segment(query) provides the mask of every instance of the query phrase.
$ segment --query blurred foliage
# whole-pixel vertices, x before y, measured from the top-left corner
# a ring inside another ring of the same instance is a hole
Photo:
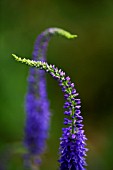
[[[15,62],[10,55],[13,53],[18,54],[18,56],[31,58],[34,42],[38,34],[49,27],[60,27],[74,34],[78,34],[78,39],[70,41],[60,37],[54,37],[50,42],[47,55],[49,63],[53,63],[64,70],[72,79],[80,94],[82,101],[82,112],[84,119],[85,129],[88,140],[87,144],[89,149],[87,160],[89,165],[87,169],[90,170],[113,170],[113,131],[113,68],[113,1],[111,0],[90,1],[62,0],[31,0],[0,0],[0,7],[1,24],[0,29],[0,79],[0,170],[24,170],[22,158],[23,149],[21,145],[23,139],[25,115],[24,108],[24,99],[27,87],[27,83],[28,67]],[[48,74],[47,77],[48,93],[51,104],[52,116],[50,134],[50,138],[48,141],[48,146],[46,152],[43,156],[43,162],[40,170],[53,170],[58,168],[58,164],[57,162],[58,156],[59,138],[61,135],[61,129],[63,126],[63,108],[62,108],[64,100],[60,88],[57,83]]]

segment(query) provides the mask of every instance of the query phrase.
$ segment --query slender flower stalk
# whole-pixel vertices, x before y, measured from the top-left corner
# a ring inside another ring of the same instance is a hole
[[[82,123],[83,117],[81,116],[80,107],[81,100],[77,97],[78,95],[75,88],[74,87],[74,83],[72,83],[69,76],[66,76],[65,72],[64,72],[53,65],[49,65],[48,63],[39,61],[34,61],[20,58],[15,55],[12,56],[18,61],[26,64],[32,67],[35,67],[41,70],[45,70],[45,72],[47,72],[55,79],[56,79],[61,87],[61,88],[64,93],[65,102],[64,105],[65,110],[64,114],[68,117],[64,118],[64,125],[68,125],[68,127],[63,128],[62,131],[62,136],[60,139],[60,149],[59,147],[60,156],[59,160],[60,166],[60,170],[85,170],[86,162],[85,158],[87,150],[87,148],[85,148],[86,143],[85,142],[87,139],[84,134],[83,125]]]
[[[27,93],[25,103],[26,103],[25,107],[26,111],[26,115],[25,130],[24,144],[28,151],[28,153],[25,157],[25,164],[29,165],[27,163],[31,161],[29,160],[33,160],[33,167],[35,164],[35,162],[40,162],[40,155],[44,152],[45,148],[46,139],[48,138],[48,133],[50,122],[50,115],[49,102],[46,90],[46,76],[44,71],[43,70],[39,70],[34,67],[35,68],[30,68],[29,72]],[[34,48],[34,50],[32,55],[32,59],[36,61],[38,60],[42,61],[46,61],[46,53],[48,45],[49,42],[53,35],[59,35],[63,36],[67,38],[72,38],[76,37],[76,35],[72,35],[66,31],[63,30],[59,28],[51,28],[47,29],[38,36],[35,43]]]

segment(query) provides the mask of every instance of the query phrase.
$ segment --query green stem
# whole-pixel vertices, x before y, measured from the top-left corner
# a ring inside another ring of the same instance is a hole
[[[76,119],[72,118],[72,134],[74,134],[75,130],[74,128],[75,126],[75,120]],[[76,109],[72,108],[72,117],[74,116],[75,110]]]

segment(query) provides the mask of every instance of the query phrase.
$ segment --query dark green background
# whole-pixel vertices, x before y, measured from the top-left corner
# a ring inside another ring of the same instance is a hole
[[[74,40],[67,40],[61,37],[54,37],[51,41],[49,45],[47,57],[48,62],[56,65],[64,70],[71,78],[80,94],[80,97],[82,101],[82,114],[84,118],[84,125],[85,133],[88,139],[87,143],[89,150],[87,159],[88,165],[87,170],[113,170],[113,0],[99,0],[91,1],[64,0],[0,0],[0,14],[1,18],[0,23],[1,24],[0,29],[0,166],[0,170],[24,170],[22,157],[21,156],[23,152],[21,145],[23,138],[23,131],[25,118],[24,105],[24,100],[27,88],[27,80],[26,82],[29,67],[15,62],[11,55],[13,53],[17,54],[18,56],[31,58],[34,43],[36,36],[49,27],[58,27],[63,28],[74,34],[78,34],[78,38]],[[48,93],[51,105],[52,116],[50,133],[50,137],[48,141],[48,147],[43,157],[43,163],[39,170],[55,170],[59,167],[57,162],[58,156],[59,138],[61,135],[61,129],[63,126],[63,105],[64,101],[62,92],[56,81],[47,74],[47,85]]]

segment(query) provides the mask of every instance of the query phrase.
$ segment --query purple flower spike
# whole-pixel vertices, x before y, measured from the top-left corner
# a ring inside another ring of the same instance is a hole
[[[46,81],[45,72],[41,70],[39,70],[35,68],[30,68],[28,80],[28,91],[26,97],[26,114],[25,133],[24,142],[25,146],[28,150],[29,156],[30,154],[29,159],[34,159],[34,165],[36,161],[37,157],[40,163],[40,155],[44,152],[45,148],[46,140],[48,137],[48,133],[50,121],[50,116],[49,103],[47,94],[46,89]],[[49,30],[45,30],[47,31],[41,33],[37,38],[34,47],[33,56],[33,60],[37,61],[38,60],[42,61],[46,61],[46,53],[48,45],[50,39],[50,35],[48,33]]]

